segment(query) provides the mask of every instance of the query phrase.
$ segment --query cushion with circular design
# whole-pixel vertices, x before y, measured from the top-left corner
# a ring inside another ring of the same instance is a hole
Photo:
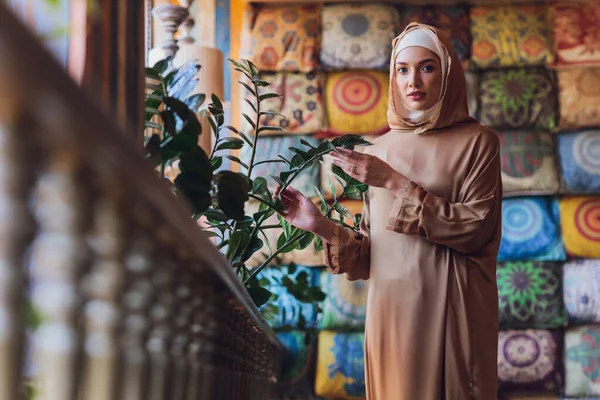
[[[243,50],[260,71],[289,71],[312,72],[318,65],[318,56],[321,37],[321,5],[291,5],[275,6],[256,6],[249,22],[249,39],[245,44],[251,48]]]
[[[377,135],[390,131],[387,119],[389,80],[388,72],[364,71],[348,71],[346,72],[337,72],[329,74],[326,84],[326,106],[329,128],[324,134],[332,136],[338,136],[346,134],[367,135]]]
[[[559,331],[539,330],[530,329],[526,330],[514,330],[500,331],[498,341],[498,384],[499,390],[506,391],[510,390],[517,391],[556,391],[561,387],[562,379],[560,368],[560,363],[562,352],[562,336]]]
[[[336,4],[323,7],[322,20],[323,32],[320,59],[323,66],[329,69],[388,69],[392,47],[392,41],[397,34],[398,22],[398,12],[393,6],[381,4]]]
[[[350,281],[343,275],[334,275],[325,270],[321,272],[320,282],[321,290],[328,295],[323,303],[321,320],[319,325],[320,329],[340,331],[351,330],[364,330],[366,314],[366,306],[368,290],[368,281],[356,280],[358,281]]]
[[[554,32],[556,56],[556,64],[563,65],[600,64],[600,48],[598,36],[598,22],[600,19],[600,5],[589,3],[571,3],[564,2],[560,3],[554,3],[552,7],[554,26]]]
[[[315,386],[316,394],[327,398],[365,398],[364,338],[364,333],[341,333],[330,331],[323,331],[319,334],[317,372]]]
[[[566,133],[558,135],[558,144],[561,168],[564,187],[567,192],[576,192],[595,193],[600,192],[600,130],[591,130],[587,131],[574,133]]]
[[[478,119],[484,125],[498,129],[512,129],[527,128],[541,130],[549,130],[554,129],[556,125],[557,101],[553,83],[554,79],[552,73],[542,68],[526,68],[518,69],[508,68],[506,69],[485,71],[481,74],[479,89],[479,112]]]
[[[560,113],[560,119],[559,128],[567,130],[582,127],[591,127],[600,126],[600,68],[575,68],[567,70],[562,70],[557,73],[558,78]]]
[[[511,196],[529,194],[550,194],[556,192],[559,188],[552,137],[547,133],[516,130],[512,131],[499,132],[503,191],[505,196]]]
[[[261,112],[277,113],[282,115],[268,114],[262,116],[259,126],[279,127],[284,128],[286,132],[270,131],[260,131],[261,136],[289,134],[310,134],[321,131],[325,125],[325,114],[323,108],[323,97],[324,75],[319,73],[310,73],[306,74],[282,72],[278,73],[262,73],[258,78],[271,84],[258,90],[260,94],[271,93],[279,94],[282,98],[271,98],[261,101]],[[245,99],[242,103],[242,112],[248,115],[255,124],[257,114],[252,106],[256,107],[256,99],[244,88]],[[242,118],[242,131],[252,135],[255,131],[245,118]]]
[[[600,258],[600,197],[580,197],[562,197],[560,203],[560,207],[561,223],[563,231],[565,248],[568,254],[575,257],[590,258]]]
[[[317,343],[316,336],[298,330],[294,330],[289,332],[281,332],[276,334],[284,348],[281,365],[282,369],[278,384],[281,396],[287,396],[295,398],[312,398],[314,395],[314,390],[313,383],[316,363]],[[306,345],[305,336],[310,335],[310,341]]]
[[[552,29],[550,14],[545,6],[541,5],[537,6],[529,5],[527,6],[480,6],[472,7],[470,15],[471,19],[472,49],[471,61],[476,68],[508,67],[512,66],[541,65],[553,62],[553,56],[551,43]]]
[[[579,259],[577,260],[572,260],[565,264],[563,270],[563,294],[565,306],[569,320],[573,322],[600,322],[600,260],[587,260]]]
[[[569,396],[585,396],[600,395],[600,326],[596,325],[589,326],[575,327],[568,329],[565,335],[565,394]]]
[[[499,264],[497,270],[497,279],[499,298],[499,322],[502,327],[517,328],[557,328],[565,325],[566,320],[563,302],[561,264],[557,263],[522,261]]]
[[[433,5],[430,4],[421,6],[406,6],[402,8],[400,31],[403,31],[406,26],[412,22],[416,22],[430,25],[439,29],[450,41],[460,60],[465,61],[470,59],[471,51],[471,38],[469,12],[468,6],[462,5]]]
[[[551,197],[506,198],[502,203],[502,237],[498,254],[498,261],[564,261],[566,257],[560,226],[559,206],[557,200]]]

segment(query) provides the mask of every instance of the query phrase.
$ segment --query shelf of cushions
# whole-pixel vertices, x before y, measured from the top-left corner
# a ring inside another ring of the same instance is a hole
[[[501,328],[498,351],[499,388],[502,399],[600,398],[600,36],[596,27],[600,14],[600,4],[563,2],[503,5],[497,0],[491,5],[420,5],[380,3],[340,4],[336,1],[268,4],[252,4],[247,9],[241,56],[252,60],[283,99],[270,99],[267,108],[289,118],[264,118],[260,124],[287,128],[285,135],[262,136],[257,160],[272,158],[273,154],[289,155],[289,146],[300,146],[300,139],[317,146],[321,140],[347,134],[360,134],[370,141],[387,132],[388,66],[392,39],[412,20],[435,25],[449,36],[465,68],[470,114],[499,133],[503,189],[503,235],[498,257],[499,324]],[[364,398],[363,336],[368,282],[349,282],[342,276],[332,276],[324,267],[323,252],[310,247],[287,253],[260,275],[271,282],[281,311],[268,318],[290,350],[284,378],[285,398],[309,399]],[[331,160],[327,160],[299,177],[293,186],[313,198],[317,188],[328,198],[341,190],[329,172]],[[310,285],[318,285],[328,296],[318,310],[296,302],[280,282],[294,264],[292,278],[298,275]],[[308,342],[298,328],[300,318],[315,331]],[[260,176],[278,173],[279,164],[261,164]],[[361,212],[361,201],[344,202],[353,213]],[[270,243],[276,243],[281,231],[269,229]],[[256,211],[257,204],[248,203],[248,212]],[[255,257],[250,264],[258,264],[262,257]]]

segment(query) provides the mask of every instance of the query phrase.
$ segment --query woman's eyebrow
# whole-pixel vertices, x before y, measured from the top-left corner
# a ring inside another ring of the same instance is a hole
[[[418,64],[424,64],[429,62],[433,62],[436,60],[429,58],[427,59],[425,59],[419,62]],[[407,65],[407,63],[402,61],[397,61],[396,64],[399,65]]]

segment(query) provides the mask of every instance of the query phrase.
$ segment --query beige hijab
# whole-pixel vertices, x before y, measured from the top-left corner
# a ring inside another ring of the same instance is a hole
[[[391,130],[420,134],[431,130],[444,128],[455,124],[474,120],[468,113],[468,107],[466,91],[466,82],[461,63],[449,42],[436,28],[425,24],[411,23],[399,36],[394,39],[392,55],[390,62],[390,84],[389,89],[388,122]],[[415,111],[406,106],[402,101],[396,85],[396,62],[398,54],[406,47],[419,46],[429,49],[440,57],[443,78],[439,101],[433,107],[424,111]]]

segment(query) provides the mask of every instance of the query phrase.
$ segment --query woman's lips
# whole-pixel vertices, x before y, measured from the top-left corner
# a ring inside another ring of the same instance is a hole
[[[415,92],[408,95],[413,101],[417,101],[422,99],[424,98],[426,94],[422,92]]]

